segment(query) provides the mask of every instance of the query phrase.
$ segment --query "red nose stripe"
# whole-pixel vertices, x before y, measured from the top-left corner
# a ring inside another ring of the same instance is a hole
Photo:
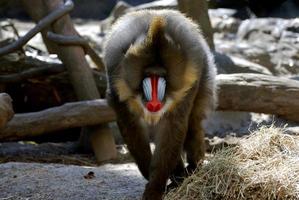
[[[151,101],[149,101],[146,105],[147,109],[151,112],[155,112],[159,111],[162,107],[162,103],[158,100],[157,94],[158,86],[158,77],[156,76],[152,76],[150,77],[151,79],[152,93],[152,97]]]

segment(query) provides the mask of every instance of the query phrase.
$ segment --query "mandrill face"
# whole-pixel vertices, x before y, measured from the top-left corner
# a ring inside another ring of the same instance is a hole
[[[131,46],[126,53],[124,58],[120,64],[118,70],[118,78],[115,79],[113,84],[116,89],[119,96],[120,100],[127,103],[129,109],[134,113],[139,115],[147,124],[154,125],[158,123],[165,113],[172,111],[180,101],[184,98],[186,91],[190,89],[194,83],[198,78],[198,71],[193,66],[192,62],[186,62],[185,55],[181,52],[180,47],[177,46],[170,41],[167,41],[166,45],[161,45],[157,48],[150,48],[144,44],[146,41],[140,43],[131,45]]]
[[[146,67],[136,64],[139,62],[133,62],[132,66],[129,58],[121,69],[125,69],[123,70],[121,78],[117,79],[114,85],[115,85],[119,95],[121,101],[126,101],[130,110],[135,113],[140,115],[148,124],[153,125],[157,123],[161,118],[169,109],[172,101],[171,82],[169,81],[167,72],[165,67]],[[130,65],[126,64],[130,63]]]

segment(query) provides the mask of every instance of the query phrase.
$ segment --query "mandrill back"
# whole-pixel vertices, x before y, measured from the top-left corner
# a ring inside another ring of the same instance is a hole
[[[114,109],[117,116],[117,122],[123,137],[143,176],[149,180],[142,199],[161,199],[168,179],[169,178],[175,183],[180,181],[180,177],[186,175],[186,170],[180,153],[186,151],[189,172],[195,169],[199,162],[203,159],[205,151],[204,146],[204,134],[200,123],[214,107],[216,102],[216,95],[215,76],[216,72],[212,54],[197,25],[178,11],[164,10],[155,11],[146,10],[130,13],[120,18],[113,27],[107,38],[104,53],[104,62],[107,70],[108,84],[107,98],[109,103]],[[156,148],[152,156],[149,146],[149,133],[154,135]]]

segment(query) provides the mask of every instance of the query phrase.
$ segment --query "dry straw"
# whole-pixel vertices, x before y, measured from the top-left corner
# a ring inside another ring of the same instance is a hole
[[[195,199],[204,200],[246,200],[277,200],[282,199],[299,200],[299,136],[289,135],[284,133],[284,129],[273,127],[261,127],[260,130],[253,133],[249,136],[242,138],[236,147],[229,147],[216,152],[212,157],[208,158],[207,162],[192,175],[184,181],[180,187],[168,193],[165,198],[167,200],[191,200]]]

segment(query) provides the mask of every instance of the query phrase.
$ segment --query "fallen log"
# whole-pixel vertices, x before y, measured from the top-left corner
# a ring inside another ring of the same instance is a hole
[[[219,91],[218,95],[219,101],[218,110],[243,111],[261,113],[274,114],[293,121],[299,122],[299,81],[293,80],[287,78],[272,76],[257,74],[232,74],[228,75],[217,75],[217,83],[219,87]]]
[[[243,111],[260,113],[275,114],[299,123],[299,81],[293,80],[286,78],[257,74],[242,74],[218,75],[216,79],[219,89],[219,101],[218,110],[231,111]],[[17,114],[15,116],[0,133],[0,140],[10,140],[21,139],[30,136],[34,136],[49,132],[70,128],[94,125],[110,122],[115,120],[115,114],[107,104],[105,100],[91,100],[89,101],[82,101],[74,103],[68,103],[59,107],[56,107],[35,113]]]
[[[8,94],[4,93],[0,93],[0,131],[2,127],[6,127],[5,126],[9,120],[13,117],[14,113],[12,106],[12,100],[10,96]]]
[[[38,112],[29,113],[21,114],[16,114],[13,118],[0,132],[0,139],[4,140],[6,139],[10,140],[21,139],[30,136],[35,136],[40,135],[44,133],[76,127],[80,127],[99,124],[110,122],[115,120],[115,115],[113,111],[107,104],[105,100],[92,100],[88,101],[83,101],[71,103],[67,103],[61,106],[48,109]]]

